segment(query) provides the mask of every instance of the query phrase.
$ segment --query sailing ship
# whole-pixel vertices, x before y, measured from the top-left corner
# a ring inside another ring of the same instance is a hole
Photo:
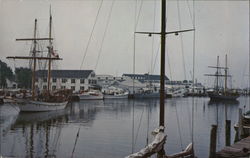
[[[194,29],[176,31],[166,32],[166,0],[161,0],[161,32],[135,32],[137,33],[150,35],[155,34],[161,35],[161,47],[160,78],[160,102],[159,123],[159,127],[151,133],[154,135],[154,140],[144,148],[140,150],[140,151],[127,156],[126,158],[137,158],[152,157],[150,156],[156,153],[159,155],[156,157],[167,157],[178,158],[185,157],[189,156],[194,157],[193,148],[193,146],[191,142],[184,151],[175,154],[170,156],[165,155],[164,146],[166,139],[166,135],[164,134],[165,124],[164,122],[165,118],[164,114],[165,112],[165,82],[165,45],[166,39],[165,39],[167,34],[173,34],[177,35],[182,32],[194,31]]]
[[[210,100],[220,101],[221,100],[235,100],[239,97],[239,93],[236,90],[230,89],[227,88],[227,78],[232,76],[228,75],[228,70],[229,68],[227,66],[227,54],[226,56],[225,63],[225,67],[223,67],[219,66],[219,56],[217,56],[217,66],[209,66],[209,68],[216,68],[217,70],[215,74],[204,74],[207,76],[215,76],[216,78],[216,85],[213,91],[209,91],[208,94],[208,95],[210,98]],[[219,85],[219,77],[224,77],[224,88],[220,88]],[[220,71],[222,68],[225,72],[225,74],[221,74]]]
[[[28,98],[25,94],[24,97],[20,99],[16,99],[16,103],[19,105],[20,111],[31,112],[31,111],[35,112],[46,111],[57,110],[64,109],[66,106],[68,102],[69,91],[58,91],[54,93],[53,94],[50,90],[51,83],[50,85],[51,79],[51,69],[52,61],[55,60],[62,60],[58,55],[54,53],[54,51],[52,43],[53,38],[51,37],[52,35],[52,16],[50,12],[49,29],[49,38],[37,38],[37,19],[35,19],[34,37],[32,38],[20,39],[15,39],[18,41],[32,41],[33,45],[32,54],[32,56],[17,56],[7,57],[7,59],[22,59],[31,60],[32,62],[32,96]],[[40,94],[37,94],[36,91],[35,83],[36,79],[36,71],[37,61],[39,61],[40,60],[44,60],[48,61],[47,87],[47,90]],[[48,51],[48,55],[47,57],[39,56],[37,54],[38,50],[37,49],[38,41],[49,41]]]

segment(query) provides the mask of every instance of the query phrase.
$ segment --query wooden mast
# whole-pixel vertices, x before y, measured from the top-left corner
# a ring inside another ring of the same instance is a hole
[[[160,78],[160,111],[159,122],[159,126],[164,126],[164,120],[165,108],[164,104],[165,98],[165,43],[166,25],[166,0],[162,0],[161,20],[161,57]]]
[[[35,76],[36,70],[36,57],[35,59],[36,55],[36,48],[37,42],[38,41],[34,40],[34,45],[32,55],[34,57],[33,62],[32,78],[32,99],[34,99],[35,95],[35,88],[36,74]],[[34,39],[36,39],[37,25],[37,19],[35,19],[35,23],[34,34]]]
[[[48,55],[49,59],[48,66],[48,70],[47,85],[47,92],[49,96],[50,94],[50,86],[51,70],[51,61],[50,57],[51,59],[51,54],[53,50],[52,46],[52,42],[51,38],[52,34],[52,21],[51,8],[50,10],[50,14],[49,29],[49,40]]]
[[[219,56],[217,56],[217,66],[216,70],[217,68],[216,75],[216,90],[218,93],[219,89]]]
[[[227,78],[228,74],[227,63],[227,55],[226,53],[225,60],[225,83],[224,92],[226,96],[227,88]]]

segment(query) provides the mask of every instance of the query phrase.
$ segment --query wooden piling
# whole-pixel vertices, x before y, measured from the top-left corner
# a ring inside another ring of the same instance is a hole
[[[231,120],[226,120],[225,130],[225,134],[226,140],[225,138],[226,142],[225,145],[228,146],[232,145],[231,144]]]
[[[210,151],[209,158],[215,158],[216,154],[216,145],[217,131],[217,125],[212,125],[212,127],[210,135]]]
[[[241,140],[244,136],[243,124],[242,113],[242,109],[239,109],[239,118],[238,127],[239,125],[238,132],[238,140]]]

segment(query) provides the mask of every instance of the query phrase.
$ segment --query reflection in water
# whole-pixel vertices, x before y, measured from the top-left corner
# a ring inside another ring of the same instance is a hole
[[[6,130],[5,134],[1,134],[1,155],[19,157],[71,157],[72,153],[77,157],[107,157],[112,158],[119,157],[123,157],[134,151],[139,150],[153,140],[149,133],[158,126],[159,112],[159,100],[119,100],[83,101],[70,104],[65,110],[37,113],[22,113],[13,115],[17,117],[8,125],[10,130]],[[240,98],[240,101],[236,103],[219,103],[210,102],[208,98],[178,98],[176,99],[170,99],[166,100],[166,104],[165,113],[167,141],[165,147],[168,154],[174,153],[179,151],[189,143],[194,136],[195,153],[199,157],[208,157],[210,131],[212,124],[218,124],[218,129],[217,148],[218,150],[225,146],[225,120],[232,120],[232,127],[238,120],[238,108],[244,106],[240,103],[245,102],[245,98]],[[7,124],[8,119],[1,119],[0,125]],[[192,110],[194,111],[193,120],[194,128],[192,133]],[[10,106],[5,106],[0,109],[1,113]],[[231,134],[235,133],[231,126]],[[194,101],[194,106],[191,105]]]

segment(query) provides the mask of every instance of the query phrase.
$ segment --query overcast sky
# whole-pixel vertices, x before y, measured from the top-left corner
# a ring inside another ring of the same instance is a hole
[[[25,62],[6,60],[6,56],[17,55],[29,55],[30,42],[15,42],[16,38],[32,37],[34,26],[34,19],[38,18],[38,27],[39,37],[48,37],[49,6],[52,5],[54,46],[63,60],[57,63],[57,68],[64,69],[80,69],[80,67],[96,17],[101,0],[0,0],[0,49],[1,59],[12,66],[28,66]],[[214,70],[209,69],[207,66],[216,64],[216,56],[219,55],[221,60],[221,65],[224,65],[225,54],[228,54],[228,63],[233,79],[233,85],[239,87],[243,87],[247,85],[248,64],[249,46],[249,1],[195,1],[195,8],[196,45],[195,75],[199,82],[206,84],[212,84],[213,78],[204,76],[205,73],[214,73]],[[125,73],[133,73],[133,58],[134,46],[133,35],[135,23],[135,6],[137,6],[137,18],[138,24],[135,31],[160,31],[160,0],[137,0],[137,5],[135,0],[104,0],[101,7],[85,59],[83,63],[82,69],[91,69],[95,70],[96,74],[108,74],[119,76]],[[166,75],[175,80],[191,79],[192,67],[193,39],[193,32],[188,32],[178,36],[171,35],[167,36]],[[136,66],[135,64],[136,73],[148,73],[159,74],[159,53],[157,54],[160,40],[158,36],[136,35],[135,42]],[[193,1],[180,0],[179,10],[177,6],[177,1],[171,1],[167,3],[167,30],[170,31],[182,29],[189,29],[193,28]],[[106,36],[103,35],[107,24]],[[101,47],[102,39],[104,45]],[[110,15],[112,3],[113,7]]]

